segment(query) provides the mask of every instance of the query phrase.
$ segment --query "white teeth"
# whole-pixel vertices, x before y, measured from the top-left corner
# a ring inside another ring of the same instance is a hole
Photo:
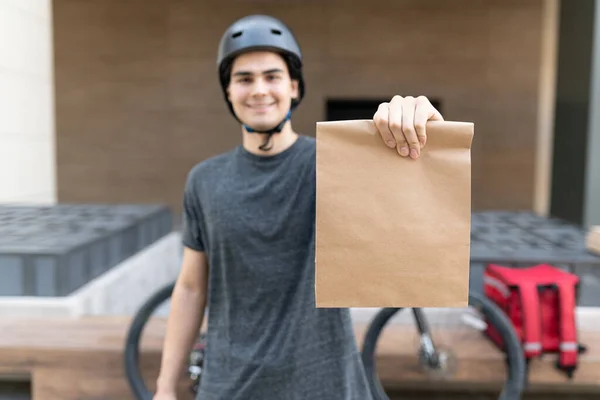
[[[272,104],[267,104],[253,105],[249,105],[250,108],[261,108],[268,107],[274,105],[274,103]]]

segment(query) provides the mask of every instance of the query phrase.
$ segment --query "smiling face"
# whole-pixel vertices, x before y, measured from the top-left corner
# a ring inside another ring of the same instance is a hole
[[[259,130],[271,129],[282,121],[290,109],[292,98],[298,98],[298,82],[291,79],[287,65],[282,57],[272,52],[249,52],[239,56],[234,60],[231,71],[231,79],[227,92],[234,111],[240,120],[254,129]]]

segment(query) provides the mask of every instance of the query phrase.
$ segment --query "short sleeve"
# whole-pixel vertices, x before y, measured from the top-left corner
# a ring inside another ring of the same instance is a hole
[[[202,237],[203,220],[201,206],[200,202],[197,197],[191,177],[188,177],[184,191],[183,201],[182,230],[182,239],[183,245],[198,251],[205,251],[205,246]]]

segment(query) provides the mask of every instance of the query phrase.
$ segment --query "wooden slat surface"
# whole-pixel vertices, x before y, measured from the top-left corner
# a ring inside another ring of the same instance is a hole
[[[454,350],[458,360],[456,372],[449,383],[452,386],[469,386],[476,384],[486,387],[498,386],[500,382],[506,375],[503,355],[479,332],[473,329],[460,329],[456,328],[440,330],[435,331],[434,340]],[[548,390],[600,392],[600,332],[580,332],[580,342],[588,345],[588,351],[580,356],[579,366],[572,381],[554,367],[557,355],[547,354],[541,359],[531,360],[529,368],[530,391],[544,391]],[[384,385],[388,387],[431,385],[432,381],[425,376],[419,367],[416,352],[418,340],[414,327],[390,327],[384,331],[378,344],[377,355],[377,368]],[[364,329],[357,328],[356,333],[358,342],[362,343]]]
[[[0,321],[0,379],[4,376],[8,378],[18,373],[19,378],[27,375],[32,382],[32,400],[135,400],[126,381],[123,365],[123,353],[125,337],[130,321],[128,317],[92,318],[75,319],[39,318],[33,319],[5,318]],[[156,319],[151,321],[144,333],[141,344],[143,353],[141,359],[143,373],[150,388],[154,388],[154,382],[157,376],[165,324],[164,319]],[[194,397],[188,391],[190,382],[182,372],[179,400],[190,400]]]
[[[33,400],[69,400],[106,399],[133,400],[124,376],[122,354],[126,332],[130,321],[127,317],[93,318],[76,319],[39,318],[33,319],[6,318],[0,321],[0,379],[9,378],[15,379],[30,376],[32,380]],[[446,329],[437,333],[436,337],[441,344],[448,344],[456,351],[459,361],[456,374],[445,387],[472,387],[479,384],[482,388],[498,386],[498,378],[504,376],[503,361],[500,353],[476,331]],[[389,327],[381,338],[377,351],[378,369],[385,386],[391,389],[406,387],[430,387],[435,386],[418,368],[416,348],[417,340],[414,327]],[[555,355],[531,362],[530,370],[531,390],[545,390],[571,392],[600,392],[600,352],[596,344],[600,344],[600,332],[580,332],[580,340],[589,346],[589,352],[581,356],[579,368],[573,380],[569,381],[554,368]],[[145,331],[142,341],[142,365],[147,381],[152,387],[157,374],[165,325],[165,319],[153,319]],[[186,393],[189,383],[182,373],[182,394],[180,400],[191,399],[190,393]],[[364,326],[356,326],[357,343],[362,343]]]

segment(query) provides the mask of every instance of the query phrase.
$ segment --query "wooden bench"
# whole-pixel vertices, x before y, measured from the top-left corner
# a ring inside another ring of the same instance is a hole
[[[3,318],[0,322],[0,380],[30,380],[32,400],[84,400],[88,399],[117,400],[136,400],[131,392],[125,377],[123,362],[123,353],[125,337],[130,321],[127,317],[92,317],[80,319],[52,318],[21,319],[17,318]],[[160,362],[160,353],[165,325],[164,319],[156,319],[149,324],[143,336],[141,361],[143,373],[149,386],[153,388]],[[191,382],[182,374],[179,400],[193,399],[188,389]]]
[[[19,318],[3,318],[0,322],[0,379],[17,381],[22,380],[31,382],[32,400],[135,400],[126,381],[123,365],[123,352],[125,336],[130,322],[128,317],[91,317],[76,319],[50,318],[23,319]],[[431,388],[438,387],[446,391],[480,387],[482,391],[498,385],[498,378],[504,375],[501,354],[476,332],[451,330],[440,332],[439,338],[455,346],[459,360],[456,376],[448,382],[434,384],[419,370],[417,361],[415,329],[411,327],[391,327],[384,333],[378,348],[378,368],[385,387],[392,392],[398,390]],[[581,357],[581,364],[573,380],[569,381],[553,367],[554,355],[532,362],[530,371],[531,391],[541,392],[586,393],[600,393],[600,332],[581,332],[581,341],[589,345],[589,352]],[[143,373],[152,389],[158,372],[165,323],[164,319],[157,318],[151,321],[143,335],[141,360]],[[189,390],[190,382],[182,371],[181,387],[179,400],[193,400]],[[365,326],[356,326],[357,341],[361,344]]]
[[[493,391],[501,386],[501,380],[507,375],[502,353],[479,332],[473,329],[460,329],[455,327],[441,330],[438,326],[434,338],[437,345],[442,345],[454,350],[458,361],[455,373],[449,381],[436,380],[425,375],[419,366],[417,356],[418,339],[415,328],[411,326],[392,326],[384,331],[379,339],[376,362],[380,378],[384,387],[390,391],[401,391],[405,389],[426,388],[430,390],[457,391],[470,390]],[[541,359],[531,360],[529,367],[529,382],[528,393],[542,396],[549,393],[577,393],[600,394],[600,332],[580,332],[580,341],[588,346],[588,352],[580,356],[580,364],[573,379],[569,379],[555,368],[554,364],[557,356],[553,354],[544,355]],[[357,341],[362,344],[364,327],[357,327],[356,331]]]

